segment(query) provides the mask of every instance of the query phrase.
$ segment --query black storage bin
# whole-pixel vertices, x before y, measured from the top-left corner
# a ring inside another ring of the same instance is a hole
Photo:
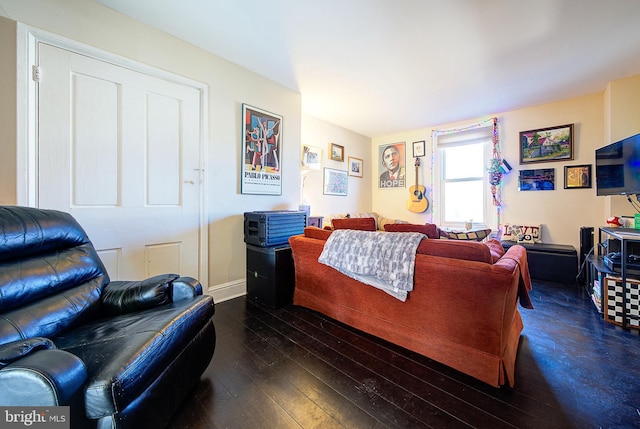
[[[533,244],[502,241],[503,248],[506,250],[513,245],[519,244],[526,248],[527,252],[527,258],[531,279],[544,280],[562,283],[576,283],[576,279],[578,272],[578,258],[576,249],[570,245],[534,243]]]
[[[267,247],[260,247],[247,244],[247,274],[247,298],[273,308],[277,308],[291,303],[295,282],[294,266],[291,247],[287,245]]]
[[[288,244],[288,238],[294,235],[302,234],[307,223],[306,213],[301,211],[254,211],[254,212],[244,212],[244,239],[245,243],[263,247],[267,247],[284,244]]]

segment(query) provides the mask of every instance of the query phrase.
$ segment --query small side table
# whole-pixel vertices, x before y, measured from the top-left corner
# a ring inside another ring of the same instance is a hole
[[[308,226],[315,226],[319,228],[322,228],[323,220],[323,216],[312,216],[308,217]]]

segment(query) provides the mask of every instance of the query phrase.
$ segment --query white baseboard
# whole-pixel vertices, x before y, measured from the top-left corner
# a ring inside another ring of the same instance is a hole
[[[240,279],[233,281],[229,282],[212,286],[209,287],[207,293],[213,297],[215,303],[223,302],[224,301],[246,295],[246,279]]]

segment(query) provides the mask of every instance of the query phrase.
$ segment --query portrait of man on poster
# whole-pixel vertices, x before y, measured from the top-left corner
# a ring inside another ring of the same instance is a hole
[[[404,143],[393,143],[395,144],[384,145],[380,146],[379,151],[380,165],[379,188],[392,188],[405,187],[405,182]]]

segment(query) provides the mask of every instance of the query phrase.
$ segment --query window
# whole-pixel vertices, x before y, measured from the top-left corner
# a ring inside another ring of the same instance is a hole
[[[489,163],[492,145],[491,135],[493,129],[485,128],[463,131],[436,136],[435,195],[439,204],[440,210],[434,213],[436,221],[439,225],[453,227],[462,227],[464,223],[472,220],[475,227],[484,227],[493,223],[492,204],[490,189],[487,178],[486,167]]]

